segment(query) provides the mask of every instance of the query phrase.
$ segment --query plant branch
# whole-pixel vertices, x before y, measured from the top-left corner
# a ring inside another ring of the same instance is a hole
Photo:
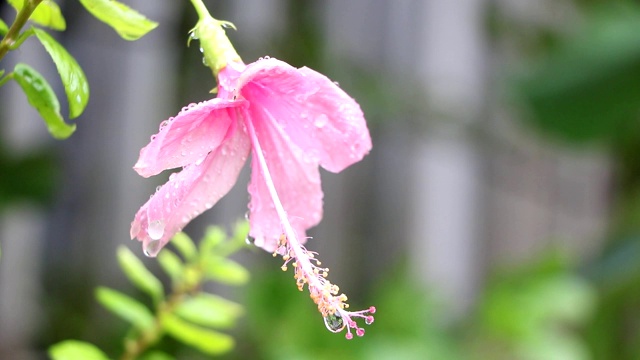
[[[0,43],[0,60],[4,57],[18,39],[20,34],[20,32],[23,27],[32,14],[33,12],[42,1],[43,0],[25,0],[23,8],[19,11],[13,23],[4,37]]]

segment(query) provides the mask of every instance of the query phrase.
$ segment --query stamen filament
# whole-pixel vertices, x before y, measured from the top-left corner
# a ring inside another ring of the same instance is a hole
[[[326,279],[329,269],[317,267],[322,263],[314,256],[318,254],[307,250],[297,239],[297,235],[290,223],[286,212],[280,200],[272,178],[270,174],[264,154],[252,122],[244,116],[244,122],[252,142],[254,152],[271,198],[285,233],[279,237],[277,247],[273,254],[275,256],[279,255],[283,257],[284,263],[281,267],[282,271],[287,271],[287,266],[291,261],[294,268],[294,275],[298,289],[302,292],[306,282],[311,297],[324,319],[326,328],[332,332],[339,332],[346,328],[347,330],[346,339],[353,339],[351,328],[355,329],[356,336],[363,336],[365,332],[364,328],[359,327],[353,318],[363,318],[368,326],[374,321],[374,317],[368,314],[376,313],[374,307],[359,311],[347,311],[349,304],[345,303],[348,297],[344,294],[338,295],[339,291],[338,286],[332,284]],[[236,115],[240,115],[236,109]]]

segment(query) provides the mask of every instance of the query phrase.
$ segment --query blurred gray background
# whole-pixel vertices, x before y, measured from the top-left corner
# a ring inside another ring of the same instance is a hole
[[[370,306],[361,299],[392,266],[404,260],[417,287],[425,286],[447,307],[446,318],[455,321],[470,311],[491,270],[522,262],[551,245],[566,251],[578,261],[597,253],[610,208],[611,163],[606,152],[597,147],[577,150],[555,142],[542,141],[538,133],[513,120],[517,115],[505,97],[505,80],[510,71],[522,65],[524,55],[516,37],[494,36],[488,30],[488,14],[494,13],[530,29],[569,27],[580,15],[571,1],[487,0],[364,0],[299,2],[280,0],[238,0],[230,1],[205,1],[214,17],[234,22],[238,30],[227,33],[246,63],[267,55],[322,71],[362,104],[375,146],[368,157],[340,174],[322,173],[326,215],[308,244],[331,269],[332,280],[350,295],[352,308]],[[162,0],[127,0],[128,4],[161,25],[138,42],[126,42],[83,10],[75,1],[60,1],[69,26],[58,38],[84,67],[92,92],[87,110],[77,121],[77,131],[68,141],[53,141],[15,83],[0,87],[0,138],[5,152],[19,157],[45,149],[57,158],[57,183],[52,201],[45,207],[27,201],[14,203],[0,212],[0,359],[41,359],[53,323],[72,325],[79,320],[63,309],[70,306],[100,322],[102,317],[92,299],[92,289],[100,283],[116,287],[126,283],[115,263],[115,248],[124,243],[141,256],[141,244],[129,242],[129,226],[135,212],[169,175],[144,180],[131,169],[140,151],[163,120],[177,113],[183,105],[209,98],[214,83],[195,46],[186,47],[187,30],[195,24],[195,14],[188,1]],[[209,223],[229,225],[246,213],[248,168],[229,196],[186,229],[195,239]],[[57,78],[55,68],[40,45],[31,40],[3,60],[3,69],[24,59],[50,79]],[[279,271],[276,265],[263,259],[271,255],[256,251],[241,254],[241,261],[257,271]],[[8,22],[14,17],[13,9],[2,4],[0,16]],[[90,338],[100,329],[83,329]],[[61,84],[50,80],[58,92]]]

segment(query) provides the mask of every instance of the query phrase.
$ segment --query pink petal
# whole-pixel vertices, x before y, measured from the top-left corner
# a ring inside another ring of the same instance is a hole
[[[155,175],[167,169],[176,168],[200,161],[211,151],[217,148],[225,137],[234,117],[236,107],[244,103],[240,101],[234,102],[217,98],[196,104],[192,104],[185,108],[173,118],[162,123],[158,134],[153,136],[151,142],[140,151],[140,156],[134,168],[141,176],[147,177]]]
[[[278,196],[298,237],[298,241],[305,242],[307,229],[318,224],[322,217],[322,202],[323,194],[321,188],[317,161],[306,155],[303,150],[293,143],[288,136],[262,108],[252,106],[247,110],[255,129],[267,163],[268,170],[274,182]],[[283,229],[266,186],[263,173],[254,153],[251,164],[252,172],[249,188],[251,199],[249,204],[250,216],[250,235],[255,238],[255,244],[269,251],[275,250],[278,238],[283,233]]]
[[[248,65],[238,81],[241,93],[253,106],[264,107],[286,132],[291,140],[295,143],[306,153],[316,157],[324,168],[333,172],[338,172],[352,164],[361,160],[371,149],[371,140],[362,111],[357,103],[338,86],[323,75],[306,67],[297,69],[284,62],[273,59],[263,59]]]
[[[220,98],[232,100],[236,92],[237,88],[237,81],[243,71],[245,70],[246,66],[243,62],[232,62],[227,63],[227,65],[218,73],[218,98]]]
[[[182,171],[171,175],[168,182],[159,189],[151,198],[137,213],[131,227],[131,238],[137,238],[142,242],[146,253],[151,256],[155,256],[164,245],[192,219],[211,207],[230,190],[235,183],[241,169],[247,158],[250,147],[250,141],[243,125],[238,121],[234,121],[225,136],[220,147],[210,153],[200,162],[186,166]]]

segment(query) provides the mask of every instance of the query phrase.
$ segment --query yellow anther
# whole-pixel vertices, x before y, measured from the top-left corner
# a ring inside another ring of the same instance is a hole
[[[282,271],[287,271],[287,267],[288,266],[285,265],[281,266]]]

